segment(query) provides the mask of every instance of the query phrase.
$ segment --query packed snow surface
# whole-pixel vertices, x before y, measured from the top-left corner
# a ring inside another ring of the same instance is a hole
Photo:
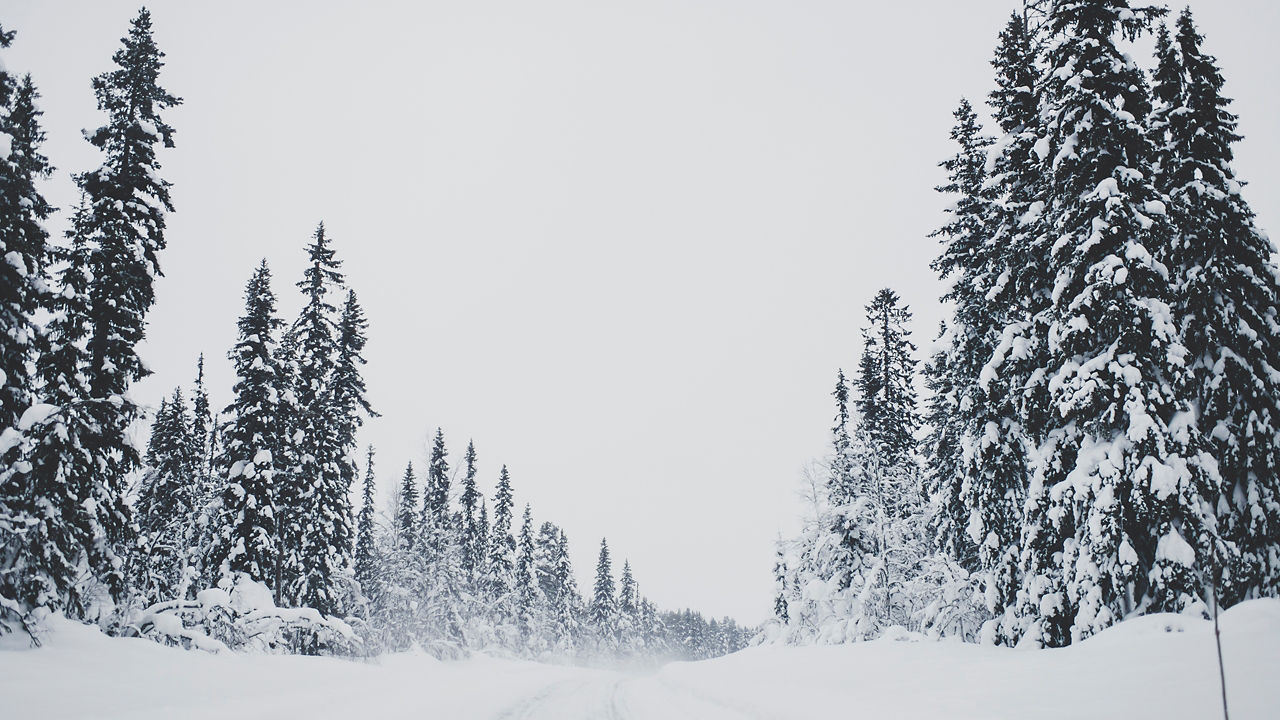
[[[28,650],[13,636],[0,640],[0,715],[6,718],[284,718],[552,718],[773,719],[843,717],[890,718],[1221,718],[1221,701],[1211,623],[1178,616],[1155,615],[1126,622],[1076,646],[1059,650],[1016,650],[947,643],[884,640],[836,647],[758,647],[712,661],[670,664],[656,671],[629,673],[479,657],[459,662],[440,662],[419,654],[401,654],[366,663],[323,658],[213,654],[168,649],[145,640],[107,638],[93,629],[62,621],[55,623],[42,648]],[[1230,609],[1221,619],[1231,716],[1236,720],[1275,718],[1280,709],[1280,600],[1257,600]]]

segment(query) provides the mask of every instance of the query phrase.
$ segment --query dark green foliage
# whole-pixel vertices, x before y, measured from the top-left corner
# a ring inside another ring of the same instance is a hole
[[[278,574],[280,549],[277,536],[276,459],[286,439],[281,436],[277,365],[274,353],[275,339],[283,324],[275,314],[275,296],[270,286],[271,273],[264,259],[245,288],[245,312],[238,322],[238,340],[230,355],[238,379],[233,388],[234,399],[224,412],[228,420],[223,430],[224,446],[216,465],[217,474],[224,482],[218,531],[208,561],[215,578],[240,571],[273,588],[279,601],[281,591]]]
[[[1274,266],[1275,245],[1256,227],[1253,212],[1240,194],[1241,183],[1234,174],[1232,145],[1239,140],[1236,116],[1227,109],[1231,101],[1221,95],[1224,81],[1213,57],[1204,53],[1189,7],[1178,16],[1176,39],[1171,43],[1163,26],[1157,44],[1156,107],[1149,124],[1158,149],[1157,190],[1168,199],[1168,215],[1176,237],[1156,254],[1175,278],[1173,304],[1191,372],[1186,393],[1199,410],[1198,425],[1208,438],[1223,483],[1217,503],[1218,530],[1228,545],[1223,551],[1223,603],[1228,606],[1246,598],[1280,595],[1280,455],[1280,280]]]
[[[146,469],[135,504],[139,533],[138,551],[135,555],[135,587],[150,603],[185,596],[187,568],[192,564],[191,549],[195,536],[200,487],[197,474],[199,458],[192,437],[187,405],[178,388],[170,399],[163,401],[156,415],[145,459]]]
[[[69,582],[53,577],[67,570],[58,558],[40,558],[46,551],[35,544],[51,539],[38,523],[61,519],[61,510],[41,510],[44,488],[37,488],[23,459],[31,426],[23,427],[22,417],[37,400],[37,379],[29,371],[42,340],[39,326],[31,320],[38,308],[51,306],[52,300],[42,287],[51,251],[43,224],[52,210],[36,186],[50,175],[52,168],[39,149],[45,138],[35,101],[39,96],[29,76],[19,79],[0,67],[0,137],[8,140],[7,152],[0,153],[0,259],[0,335],[0,634],[15,628],[31,629],[31,610],[58,605],[57,588]],[[0,28],[0,48],[8,48],[15,34]]]
[[[1135,611],[1181,611],[1198,604],[1204,583],[1199,573],[1212,541],[1212,521],[1201,510],[1218,491],[1187,401],[1178,391],[1185,381],[1186,351],[1172,322],[1167,271],[1155,258],[1162,254],[1172,232],[1152,182],[1154,151],[1143,125],[1151,104],[1142,72],[1115,45],[1120,34],[1132,35],[1143,30],[1156,11],[1130,7],[1122,0],[1082,0],[1055,5],[1050,17],[1051,42],[1040,104],[1046,135],[1037,149],[1049,193],[1043,222],[1054,240],[1049,256],[1056,273],[1045,318],[1048,329],[1048,401],[1040,471],[1031,482],[1023,547],[1021,609],[1030,641],[1056,646],[1090,635]]]
[[[916,349],[909,339],[910,333],[907,327],[912,315],[893,290],[886,288],[879,291],[866,308],[867,325],[863,330],[863,350],[858,375],[854,382],[858,392],[857,404],[862,425],[866,428],[873,447],[885,466],[906,466],[915,446],[914,433],[918,423],[914,382],[915,361],[912,355]]]
[[[354,568],[356,580],[360,583],[361,591],[366,598],[375,598],[378,592],[377,585],[378,556],[375,541],[375,500],[374,449],[371,444],[367,449],[365,474],[360,511],[357,526],[357,538],[354,556]]]
[[[418,489],[412,462],[409,462],[402,477],[396,519],[396,524],[399,541],[398,545],[408,548],[412,547],[416,544]]]

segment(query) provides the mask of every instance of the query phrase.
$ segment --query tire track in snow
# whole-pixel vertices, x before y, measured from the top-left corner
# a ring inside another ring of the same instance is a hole
[[[619,677],[579,680],[567,680],[552,684],[499,714],[494,720],[677,720],[683,718],[698,720],[768,720],[765,716],[740,706],[734,706],[652,677],[640,678]]]

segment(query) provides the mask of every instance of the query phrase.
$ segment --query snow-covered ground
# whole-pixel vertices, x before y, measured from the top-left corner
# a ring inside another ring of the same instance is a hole
[[[111,639],[90,628],[59,621],[42,649],[24,649],[11,637],[0,640],[0,718],[40,718],[343,718],[513,718],[694,718],[698,719],[862,717],[877,718],[1215,718],[1222,713],[1211,624],[1176,616],[1153,616],[1129,621],[1075,647],[1049,651],[1022,651],[947,643],[881,641],[841,647],[755,648],[712,661],[671,664],[655,672],[635,674],[484,658],[446,664],[415,654],[396,655],[372,664],[303,657],[217,655],[168,649],[144,640]],[[1248,602],[1225,613],[1221,621],[1232,719],[1280,718],[1280,600]]]

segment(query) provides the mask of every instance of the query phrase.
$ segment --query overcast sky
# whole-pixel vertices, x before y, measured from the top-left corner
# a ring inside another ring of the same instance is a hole
[[[260,257],[269,260],[285,313],[296,313],[305,242],[322,219],[371,320],[367,373],[372,404],[382,415],[365,426],[361,443],[375,443],[382,488],[395,484],[407,461],[423,463],[434,427],[443,426],[456,467],[469,437],[477,443],[484,489],[490,496],[501,462],[509,465],[518,502],[567,529],[582,582],[589,582],[600,537],[607,534],[616,559],[630,558],[643,592],[667,609],[688,606],[754,623],[771,612],[772,540],[797,525],[799,468],[826,449],[835,371],[856,367],[862,308],[879,287],[893,286],[914,309],[916,344],[926,348],[942,316],[928,263],[937,249],[927,235],[943,221],[937,162],[950,153],[951,112],[963,94],[977,102],[989,91],[991,49],[1014,0],[903,2],[744,1],[300,3],[151,2],[158,44],[168,54],[161,84],[186,102],[168,114],[178,146],[161,157],[176,202],[143,357],[156,372],[134,394],[150,406],[177,384],[191,385],[197,354],[204,352],[216,406],[230,400],[232,346],[245,283]],[[9,0],[0,21],[19,35],[4,59],[10,70],[31,72],[43,95],[49,154],[59,170],[46,195],[63,209],[75,202],[69,175],[99,163],[80,130],[101,124],[88,81],[105,69],[138,6],[132,2]],[[1244,136],[1236,165],[1264,229],[1280,221],[1280,59],[1280,4],[1269,0],[1202,0],[1193,6],[1209,51],[1220,59]]]

